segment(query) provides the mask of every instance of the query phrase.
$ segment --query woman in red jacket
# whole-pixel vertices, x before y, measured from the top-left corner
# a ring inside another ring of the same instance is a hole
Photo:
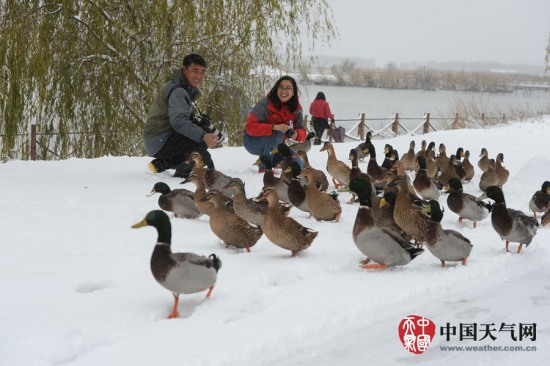
[[[316,136],[314,142],[315,145],[319,145],[321,142],[321,138],[323,134],[325,129],[329,128],[328,120],[329,118],[333,124],[334,120],[334,116],[331,111],[328,103],[323,92],[319,92],[314,100],[310,106],[309,111],[312,117],[312,123]]]
[[[307,135],[307,131],[303,126],[303,113],[298,97],[298,89],[295,79],[289,76],[282,76],[275,84],[266,96],[259,100],[250,113],[246,122],[245,130],[243,136],[243,144],[245,148],[250,154],[259,156],[263,155],[268,156],[272,159],[270,152],[275,149],[277,145],[289,138],[299,142],[304,141]],[[297,158],[297,160],[302,167],[302,163],[301,159]],[[274,167],[278,161],[272,161]]]

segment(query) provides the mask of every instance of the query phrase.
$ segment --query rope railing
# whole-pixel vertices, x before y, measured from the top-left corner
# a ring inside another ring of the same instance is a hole
[[[366,133],[369,130],[373,136],[377,136],[381,138],[389,138],[404,134],[423,134],[443,130],[460,128],[465,126],[464,119],[459,117],[458,112],[452,117],[431,117],[430,113],[426,113],[423,117],[401,117],[398,112],[390,117],[382,118],[366,118],[365,113],[361,113],[358,118],[342,119],[336,119],[334,123],[341,122],[356,122],[350,129],[345,132],[345,137],[352,140],[361,141],[365,139]],[[32,124],[30,129],[30,133],[24,134],[17,134],[11,135],[20,137],[29,136],[30,157],[33,161],[37,159],[37,146],[59,158],[59,154],[52,150],[47,146],[37,140],[37,136],[79,135],[96,134],[98,131],[47,132],[38,132],[36,124]],[[482,113],[479,119],[483,122],[494,120],[500,122],[506,122],[506,114],[495,117],[489,117]],[[403,124],[407,121],[423,121],[411,129]],[[438,121],[450,121],[450,123],[438,128],[431,122],[435,120]],[[374,128],[372,125],[377,122],[386,122],[381,128]],[[98,132],[105,134],[117,133],[119,132],[104,130]],[[307,127],[308,122],[307,114],[304,122]],[[329,141],[332,141],[332,135],[329,135]],[[0,134],[0,139],[6,135]]]

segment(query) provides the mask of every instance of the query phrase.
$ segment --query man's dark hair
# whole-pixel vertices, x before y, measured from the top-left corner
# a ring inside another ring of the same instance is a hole
[[[207,66],[206,62],[203,57],[197,54],[193,53],[194,54],[189,54],[184,57],[183,62],[183,67],[188,68],[191,64],[195,64],[206,68]]]
[[[268,94],[269,99],[277,109],[281,109],[283,104],[278,97],[277,92],[279,86],[283,80],[287,80],[291,82],[294,90],[293,92],[293,96],[285,103],[289,110],[294,113],[298,107],[299,103],[298,94],[298,87],[295,79],[290,76],[286,75],[277,80],[275,84]]]

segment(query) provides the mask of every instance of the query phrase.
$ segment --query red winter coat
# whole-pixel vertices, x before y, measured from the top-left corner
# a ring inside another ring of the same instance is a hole
[[[325,100],[319,99],[315,99],[312,103],[309,110],[310,114],[314,117],[327,120],[329,119],[334,120],[334,116],[331,111],[328,102]]]
[[[299,142],[304,141],[307,135],[307,131],[303,126],[303,114],[301,105],[299,103],[295,112],[293,114],[284,103],[281,109],[277,109],[266,96],[257,103],[251,111],[246,122],[245,130],[248,135],[253,136],[268,136],[273,135],[272,126],[276,124],[284,124],[289,125],[289,121],[292,121],[294,130],[298,133],[297,138]]]

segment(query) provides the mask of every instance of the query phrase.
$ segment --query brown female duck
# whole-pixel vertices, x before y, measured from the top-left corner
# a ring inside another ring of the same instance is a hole
[[[194,160],[195,164],[192,170],[192,174],[197,175],[202,178],[205,185],[206,189],[213,190],[211,189],[220,190],[229,183],[231,177],[228,176],[219,171],[214,168],[206,168],[203,162],[203,159],[200,153],[196,152],[192,152],[187,162],[188,163]]]
[[[488,152],[486,148],[482,148],[479,156],[480,158],[477,164],[481,171],[484,172],[489,168],[489,161]]]
[[[205,215],[209,216],[213,209],[214,209],[214,205],[210,202],[206,200],[206,191],[204,183],[202,178],[195,174],[190,174],[185,180],[180,183],[182,184],[191,183],[195,185],[194,202],[199,212]]]
[[[262,226],[265,236],[276,245],[284,249],[290,250],[292,256],[296,256],[299,252],[308,248],[317,236],[318,232],[303,226],[292,218],[284,215],[279,208],[279,199],[276,190],[272,187],[264,187],[257,199],[262,199],[267,200],[268,204],[264,221]]]
[[[318,221],[334,221],[338,222],[342,211],[339,200],[336,196],[319,191],[316,187],[313,178],[312,171],[308,169],[304,169],[298,178],[306,177],[307,181],[306,197],[309,210],[312,216]]]
[[[438,168],[438,170],[442,172],[446,170],[449,164],[449,158],[446,153],[446,146],[442,143],[441,142],[438,149],[439,153],[436,159],[436,164]]]
[[[473,178],[475,174],[475,170],[469,159],[470,158],[470,154],[469,150],[465,150],[467,151],[464,151],[464,158],[462,162],[462,167],[465,173],[464,181],[466,182],[470,182]]]
[[[407,234],[414,238],[417,242],[421,243],[425,241],[428,220],[427,216],[423,214],[420,208],[412,206],[408,189],[408,185],[405,177],[397,176],[392,183],[388,185],[397,185],[399,192],[396,201],[394,211],[394,219],[398,226]]]
[[[298,156],[302,157],[303,163],[303,169],[308,168],[310,168],[314,173],[314,179],[319,190],[323,191],[324,193],[327,189],[329,184],[326,176],[324,172],[313,167],[309,162],[307,153],[303,151],[298,151]]]
[[[365,144],[364,154],[370,154],[370,157],[367,168],[367,174],[371,180],[372,183],[378,188],[382,188],[386,184],[384,178],[384,173],[387,172],[387,169],[380,167],[376,159],[376,152],[375,148],[372,143]]]
[[[412,140],[409,145],[409,149],[408,152],[403,155],[400,160],[403,165],[404,170],[411,171],[412,171],[414,167],[415,149],[415,142],[416,141]]]
[[[497,173],[496,168],[496,164],[494,160],[495,159],[489,159],[488,167],[484,173],[482,175],[480,179],[479,187],[484,193],[486,189],[491,186],[499,186],[500,180]]]
[[[328,155],[327,163],[326,168],[328,172],[332,176],[332,180],[336,189],[338,189],[349,184],[349,179],[351,168],[345,163],[339,160],[337,160],[333,145],[329,142],[325,142],[323,146],[319,151],[327,151]]]
[[[227,208],[225,198],[218,191],[212,190],[207,193],[206,198],[209,202],[213,203],[214,208],[210,214],[210,218],[209,223],[213,233],[228,246],[233,246],[237,248],[246,249],[249,253],[251,247],[255,245],[262,235],[262,228],[250,225],[247,221],[240,217],[233,211]]]
[[[509,171],[502,165],[504,157],[503,158],[503,153],[500,153],[497,155],[495,167],[496,173],[499,179],[499,183],[498,186],[501,187],[506,183],[507,183],[509,176]]]

